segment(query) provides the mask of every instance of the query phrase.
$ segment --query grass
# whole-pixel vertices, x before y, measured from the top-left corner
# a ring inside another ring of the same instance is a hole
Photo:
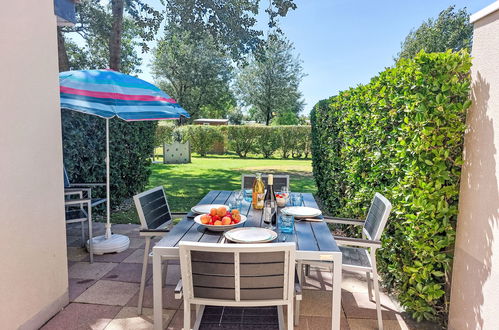
[[[168,201],[172,212],[181,212],[190,210],[205,194],[212,190],[235,190],[240,189],[242,174],[249,174],[258,172],[290,175],[290,191],[310,192],[315,194],[316,190],[315,182],[312,173],[311,160],[279,159],[265,159],[256,157],[243,159],[233,155],[211,156],[205,157],[192,157],[192,162],[188,164],[152,164],[152,170],[147,189],[162,185],[168,197]],[[134,206],[127,211],[112,213],[112,223],[139,223]]]

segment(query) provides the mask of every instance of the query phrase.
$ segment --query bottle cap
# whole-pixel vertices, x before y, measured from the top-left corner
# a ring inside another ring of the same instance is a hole
[[[268,183],[269,185],[273,185],[273,176],[274,175],[270,174],[268,176]]]

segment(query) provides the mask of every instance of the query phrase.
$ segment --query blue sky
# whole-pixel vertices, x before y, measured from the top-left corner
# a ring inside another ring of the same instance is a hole
[[[412,28],[418,27],[427,18],[436,16],[450,5],[454,5],[458,8],[466,7],[472,14],[492,3],[495,0],[381,0],[377,1],[359,0],[295,0],[298,6],[296,10],[289,12],[287,16],[280,19],[280,24],[287,37],[294,43],[296,51],[302,60],[304,71],[307,75],[302,81],[301,88],[306,104],[305,110],[307,114],[316,102],[336,94],[340,91],[367,82],[386,67],[393,65],[393,57],[399,52],[401,43]],[[143,54],[144,61],[140,77],[153,82],[149,67],[150,58],[149,54]],[[266,15],[262,15],[258,26],[266,30]],[[159,4],[158,0],[149,0],[153,4]]]

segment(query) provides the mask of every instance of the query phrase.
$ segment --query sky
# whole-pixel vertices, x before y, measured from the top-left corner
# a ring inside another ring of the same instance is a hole
[[[401,43],[412,29],[417,27],[428,18],[438,16],[439,12],[451,5],[461,8],[465,7],[472,14],[494,2],[494,0],[394,0],[295,0],[298,9],[289,12],[287,16],[280,19],[280,25],[288,39],[294,43],[296,53],[300,56],[306,76],[300,86],[306,104],[305,111],[306,115],[318,101],[335,95],[340,91],[366,83],[384,69],[394,63],[393,59],[400,50]],[[141,68],[143,72],[138,77],[153,82],[150,72],[150,54],[142,54],[144,60]],[[267,17],[260,14],[258,28],[266,30]],[[159,0],[146,0],[151,4],[159,7]]]

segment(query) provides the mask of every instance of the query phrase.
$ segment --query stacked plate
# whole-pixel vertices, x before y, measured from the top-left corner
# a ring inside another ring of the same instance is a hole
[[[277,238],[277,233],[269,229],[256,227],[245,227],[233,229],[224,233],[225,238],[233,242],[240,243],[260,243],[271,242]]]
[[[282,209],[281,211],[283,214],[295,216],[293,217],[297,218],[313,218],[321,215],[323,213],[318,209],[309,207],[299,206],[295,206],[291,207],[287,207]]]
[[[226,207],[224,208],[228,209],[230,208],[226,205],[220,204],[201,204],[193,207],[191,209],[192,212],[198,214],[209,214],[211,209],[213,208]]]

